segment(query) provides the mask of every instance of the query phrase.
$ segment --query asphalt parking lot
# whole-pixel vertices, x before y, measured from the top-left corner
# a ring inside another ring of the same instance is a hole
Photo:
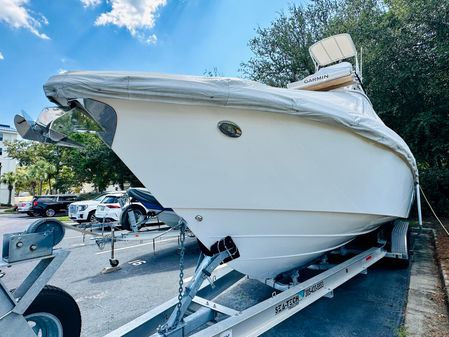
[[[82,337],[98,337],[102,336],[177,295],[178,265],[177,238],[162,239],[157,242],[157,255],[153,254],[152,242],[118,242],[116,247],[121,269],[113,273],[101,274],[102,269],[109,266],[109,255],[108,246],[102,251],[89,239],[83,244],[81,234],[69,230],[59,246],[72,252],[50,283],[62,288],[71,294],[79,304],[83,320]],[[409,269],[396,269],[387,261],[382,261],[371,267],[367,275],[359,275],[336,290],[332,299],[323,298],[263,335],[265,336],[343,336],[397,336],[403,320],[409,282]],[[238,301],[245,301],[255,297],[263,297],[270,293],[272,289],[253,280],[245,280],[234,291]],[[0,234],[24,230],[33,220],[27,216],[2,214],[0,218]],[[3,271],[7,273],[3,279],[10,288],[16,287],[32,268],[32,262],[15,266]],[[188,238],[185,257],[186,277],[191,276],[199,253],[195,239]]]

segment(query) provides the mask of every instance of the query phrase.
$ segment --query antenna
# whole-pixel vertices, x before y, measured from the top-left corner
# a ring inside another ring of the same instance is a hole
[[[360,80],[363,81],[363,47],[361,47],[360,50],[360,71],[359,76],[360,74]]]

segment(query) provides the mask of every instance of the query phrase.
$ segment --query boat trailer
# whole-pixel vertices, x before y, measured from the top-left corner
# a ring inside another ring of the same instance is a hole
[[[165,239],[178,239],[178,248],[180,244],[180,235],[179,226],[171,227],[160,222],[152,223],[150,227],[144,227],[137,230],[131,230],[119,231],[121,224],[118,222],[96,222],[92,223],[86,223],[78,225],[73,225],[61,223],[66,229],[80,233],[83,245],[86,241],[86,237],[91,236],[90,240],[94,241],[99,250],[104,250],[106,245],[110,244],[110,257],[109,261],[111,268],[115,268],[119,266],[119,261],[116,257],[115,249],[116,251],[115,243],[119,241],[134,242],[138,241],[141,245],[145,241],[152,241],[153,254],[156,255],[156,244],[158,240]],[[189,230],[187,235],[190,237],[195,237]],[[105,268],[112,272],[113,269]],[[108,231],[105,230],[106,227]]]
[[[408,263],[409,255],[408,237],[409,223],[398,219],[394,224],[388,240],[380,238],[376,246],[360,251],[354,256],[341,263],[333,265],[325,261],[307,266],[312,270],[322,270],[319,274],[299,282],[285,285],[282,292],[277,281],[270,279],[261,281],[273,287],[272,296],[243,310],[232,308],[219,303],[220,296],[248,277],[233,270],[223,263],[238,257],[238,250],[233,243],[232,238],[228,237],[216,243],[210,250],[210,257],[202,254],[192,278],[184,291],[180,291],[178,296],[157,307],[107,335],[104,337],[141,337],[145,336],[158,337],[166,336],[175,337],[181,336],[216,337],[258,336],[275,326],[322,297],[333,297],[333,291],[342,284],[359,274],[366,274],[369,267],[384,257],[399,259],[403,263]],[[342,248],[338,253],[349,254],[348,250]]]
[[[248,277],[231,269],[226,263],[239,257],[239,252],[231,237],[227,237],[215,243],[206,253],[202,253],[192,278],[184,280],[182,266],[180,272],[179,295],[110,333],[104,337],[140,337],[149,336],[156,337],[169,336],[222,337],[257,336],[272,328],[322,297],[332,297],[334,289],[359,274],[366,274],[369,267],[384,257],[389,257],[408,262],[409,256],[408,236],[409,230],[408,222],[396,219],[388,239],[378,237],[377,244],[366,250],[350,251],[357,254],[338,264],[331,264],[325,259],[308,266],[308,270],[321,271],[312,277],[280,286],[279,281],[271,279],[259,280],[273,288],[271,296],[243,310],[220,304],[221,297]],[[52,248],[62,240],[65,228],[56,220],[43,219],[35,222],[23,233],[5,234],[3,246],[3,261],[0,268],[27,261],[41,260],[16,290],[9,290],[0,278],[0,331],[7,336],[34,337],[38,336],[49,337],[72,337],[79,336],[81,323],[78,306],[71,296],[59,289],[54,292],[63,294],[71,309],[71,319],[76,323],[67,331],[67,317],[59,317],[56,308],[60,304],[54,302],[54,296],[43,299],[39,297],[55,287],[45,286],[70,252]],[[41,307],[37,313],[29,310],[38,299],[40,303],[46,303],[47,311]],[[181,225],[181,241],[185,240],[185,225]],[[344,248],[332,253],[348,254],[349,250]],[[181,267],[183,258],[183,251],[181,251]],[[188,282],[187,286],[183,288],[183,282]],[[297,271],[291,275],[298,275]]]

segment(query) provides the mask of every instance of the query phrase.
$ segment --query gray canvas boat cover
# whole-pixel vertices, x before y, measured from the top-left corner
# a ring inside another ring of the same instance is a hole
[[[45,94],[53,101],[65,107],[68,101],[75,99],[88,98],[98,99],[105,98],[154,102],[174,104],[209,105],[249,109],[294,115],[300,117],[332,125],[346,128],[359,135],[383,145],[395,152],[407,162],[413,173],[416,181],[418,181],[418,172],[415,159],[404,140],[384,124],[374,111],[368,98],[362,92],[345,90],[325,92],[298,90],[271,87],[257,82],[235,78],[211,77],[203,77],[134,72],[84,71],[72,71],[53,76],[44,85]]]

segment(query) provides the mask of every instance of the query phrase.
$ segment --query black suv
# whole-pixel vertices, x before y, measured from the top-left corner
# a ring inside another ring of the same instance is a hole
[[[67,214],[68,205],[71,203],[79,200],[78,196],[74,195],[46,195],[42,196],[37,196],[33,198],[32,202],[32,206],[29,212],[35,216],[41,216],[52,217],[59,213],[63,213]]]

